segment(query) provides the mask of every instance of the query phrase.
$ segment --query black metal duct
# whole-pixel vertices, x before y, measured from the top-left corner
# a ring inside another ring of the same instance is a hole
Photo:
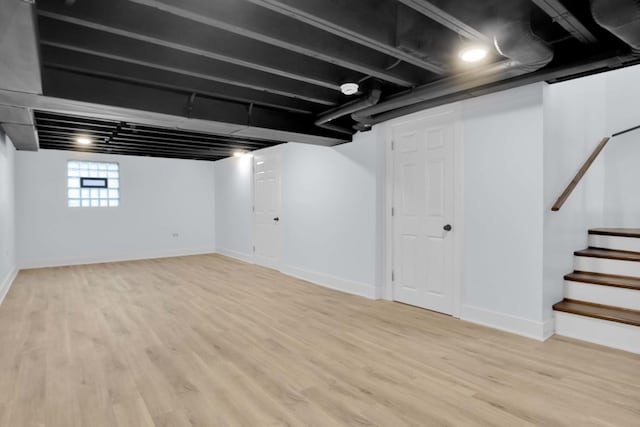
[[[591,0],[591,9],[594,19],[598,24],[629,45],[632,49],[634,55],[640,56],[640,1],[636,0]]]
[[[520,0],[511,2],[501,2],[501,15],[492,26],[493,30],[492,38],[496,48],[507,60],[421,86],[406,93],[394,96],[372,107],[366,108],[352,114],[352,118],[361,124],[357,129],[370,126],[392,118],[391,113],[387,114],[383,113],[402,108],[415,104],[427,102],[440,98],[440,105],[448,102],[446,97],[484,85],[496,82],[532,72],[545,66],[553,59],[553,50],[533,33],[530,24],[528,2]]]
[[[378,103],[381,95],[380,83],[374,82],[367,96],[355,100],[337,108],[325,112],[319,115],[314,123],[316,126],[351,135],[353,134],[353,130],[330,124],[329,122],[336,119],[374,105]]]

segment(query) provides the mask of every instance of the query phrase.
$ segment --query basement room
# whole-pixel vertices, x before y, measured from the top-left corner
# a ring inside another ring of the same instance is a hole
[[[492,426],[639,427],[640,419],[640,1],[631,0],[0,0],[0,427],[164,427],[377,426],[381,427]]]

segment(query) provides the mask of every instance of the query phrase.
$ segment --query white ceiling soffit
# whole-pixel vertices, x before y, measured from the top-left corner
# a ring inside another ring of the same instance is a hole
[[[40,72],[40,65],[34,6],[32,1],[16,0],[0,0],[0,89],[10,89],[16,91],[38,94],[42,93],[42,88]]]

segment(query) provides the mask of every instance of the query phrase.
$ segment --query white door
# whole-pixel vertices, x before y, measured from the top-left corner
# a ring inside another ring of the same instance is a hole
[[[454,248],[452,235],[455,231],[454,216],[454,146],[456,138],[456,119],[451,116],[436,117],[398,124],[392,128],[393,190],[393,208],[392,225],[393,229],[392,268],[393,300],[452,315],[454,308],[454,281],[453,267]]]
[[[281,197],[281,155],[278,149],[271,150],[261,153],[256,153],[253,158],[254,182],[254,254],[256,263],[270,268],[279,269],[281,243],[280,223]]]

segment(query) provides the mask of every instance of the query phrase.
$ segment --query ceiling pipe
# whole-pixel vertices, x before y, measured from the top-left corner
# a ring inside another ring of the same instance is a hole
[[[630,46],[635,56],[640,56],[640,2],[637,0],[591,0],[591,11],[596,22],[601,26]]]
[[[377,115],[372,119],[371,126],[380,123],[417,112],[422,111],[442,105],[465,100],[533,83],[589,72],[596,70],[607,71],[605,70],[638,63],[638,58],[631,55],[622,55],[613,57],[599,58],[594,58],[576,63],[571,66],[561,66],[543,69],[536,72],[505,80],[479,87],[475,87],[448,95],[414,104]]]
[[[374,81],[372,87],[367,95],[359,99],[357,99],[337,108],[324,112],[317,117],[314,123],[317,126],[343,133],[351,135],[353,134],[353,130],[339,126],[330,124],[331,121],[374,105],[379,102],[381,95],[381,90],[379,82]]]
[[[391,97],[375,106],[366,108],[354,113],[351,117],[360,124],[356,128],[368,127],[381,121],[377,116],[390,111],[403,108],[420,103],[426,103],[445,96],[467,91],[479,86],[486,85],[533,72],[549,64],[553,58],[553,50],[532,32],[529,15],[529,10],[523,1],[509,2],[509,7],[499,19],[493,24],[493,41],[496,48],[507,60],[463,73],[427,84],[402,94]]]

